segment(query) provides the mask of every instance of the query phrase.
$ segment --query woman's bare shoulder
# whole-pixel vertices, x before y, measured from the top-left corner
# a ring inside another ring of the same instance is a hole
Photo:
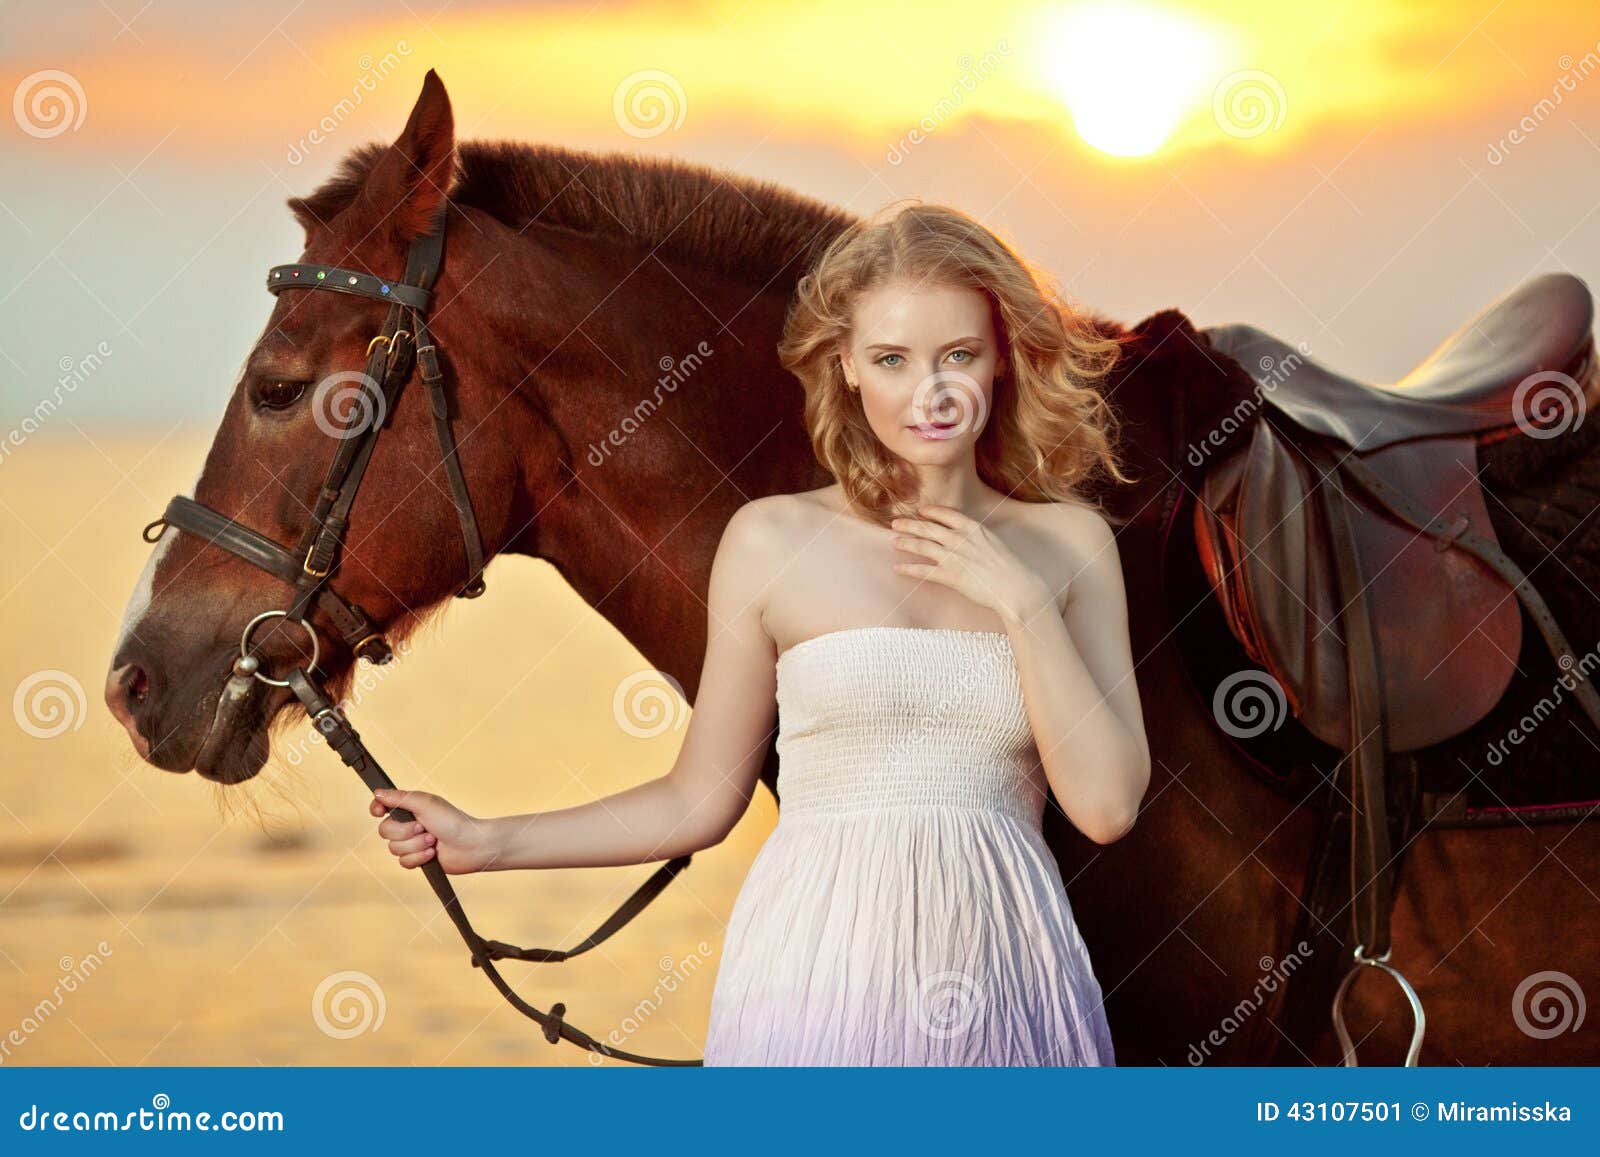
[[[787,558],[787,552],[807,528],[816,524],[827,512],[838,486],[833,486],[805,492],[771,494],[752,499],[736,510],[724,529],[723,536],[745,564],[759,564],[764,561],[779,565]]]
[[[1015,501],[1015,506],[1026,509],[1019,514],[1019,520],[1028,521],[1042,532],[1052,535],[1061,546],[1069,550],[1090,554],[1101,551],[1115,539],[1115,531],[1101,511],[1089,503],[1073,499],[1054,501],[1032,502]]]

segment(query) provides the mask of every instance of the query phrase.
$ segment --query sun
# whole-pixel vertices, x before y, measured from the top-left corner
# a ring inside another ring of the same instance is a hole
[[[1108,154],[1125,157],[1146,156],[1161,148],[1188,113],[1210,102],[1210,88],[1220,74],[1220,51],[1214,34],[1197,22],[1177,12],[1159,6],[1133,3],[1095,3],[1072,6],[1060,12],[1049,30],[1046,51],[1050,82],[1071,113],[1076,131],[1086,143]]]

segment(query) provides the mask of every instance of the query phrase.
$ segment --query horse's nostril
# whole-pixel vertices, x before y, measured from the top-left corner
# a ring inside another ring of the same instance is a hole
[[[105,690],[105,700],[112,713],[124,726],[137,743],[140,738],[137,727],[137,716],[150,694],[150,681],[147,672],[137,664],[129,663],[113,669],[108,678]]]

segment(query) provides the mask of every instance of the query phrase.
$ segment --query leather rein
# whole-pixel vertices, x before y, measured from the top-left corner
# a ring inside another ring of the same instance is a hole
[[[443,254],[444,224],[442,213],[430,232],[409,244],[404,279],[395,282],[356,270],[302,263],[275,266],[267,274],[267,289],[276,296],[287,289],[325,290],[367,298],[390,305],[383,328],[368,345],[366,368],[359,378],[362,399],[337,435],[339,443],[299,543],[292,550],[190,497],[174,496],[161,517],[144,527],[143,538],[153,544],[169,526],[195,535],[291,585],[288,608],[261,612],[246,625],[224,696],[241,697],[251,691],[251,680],[291,689],[328,743],[370,789],[395,787],[315,674],[320,654],[319,633],[308,617],[313,607],[323,611],[354,656],[382,666],[394,657],[382,631],[359,606],[335,592],[328,583],[337,570],[349,513],[374,448],[408,380],[418,371],[429,393],[436,433],[461,527],[470,573],[455,597],[476,598],[484,592],[482,540],[460,464],[443,373],[426,317]],[[542,1011],[519,996],[494,966],[501,958],[548,964],[568,960],[597,946],[639,914],[692,860],[685,854],[663,863],[606,921],[575,947],[565,950],[525,948],[482,938],[473,928],[437,856],[421,865],[424,875],[471,952],[471,961],[513,1007],[538,1024],[551,1044],[564,1040],[604,1057],[649,1066],[698,1066],[701,1060],[643,1056],[606,1044],[566,1021],[562,1002]],[[274,617],[301,626],[311,643],[312,659],[280,679],[269,678],[249,646],[256,627]],[[404,823],[415,819],[407,809],[396,807],[389,814]]]

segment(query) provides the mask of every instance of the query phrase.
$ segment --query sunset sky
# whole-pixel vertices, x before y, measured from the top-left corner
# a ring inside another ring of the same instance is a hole
[[[454,101],[458,137],[502,137],[678,156],[773,180],[864,213],[900,196],[950,202],[976,215],[1053,273],[1072,298],[1128,322],[1174,305],[1203,325],[1245,320],[1307,344],[1318,359],[1356,376],[1395,378],[1500,291],[1547,269],[1600,278],[1600,16],[1591,3],[1526,4],[1472,0],[1399,3],[860,3],[417,4],[263,2],[224,11],[198,0],[7,6],[0,68],[13,113],[0,129],[0,239],[7,257],[0,292],[0,419],[11,425],[57,382],[61,364],[108,347],[102,368],[73,391],[70,421],[87,426],[212,426],[272,302],[259,286],[263,269],[298,254],[300,235],[282,201],[313,188],[355,144],[398,134],[428,67],[438,69]]]

